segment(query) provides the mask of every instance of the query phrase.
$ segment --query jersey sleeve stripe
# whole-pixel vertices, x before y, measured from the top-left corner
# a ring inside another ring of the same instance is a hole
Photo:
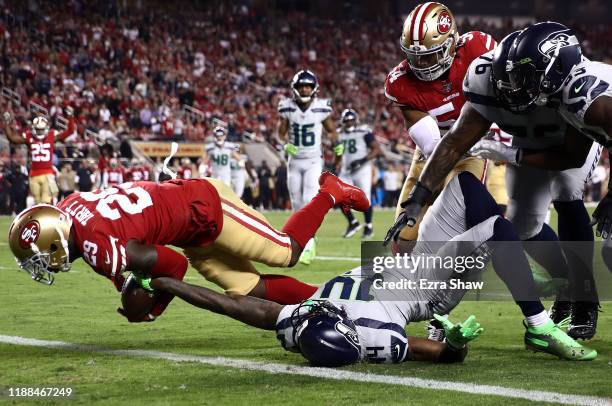
[[[114,280],[117,271],[118,263],[118,254],[116,244],[117,238],[115,238],[111,236],[109,236],[110,244],[112,248],[112,259],[111,276]]]
[[[491,96],[482,95],[471,92],[464,92],[464,97],[472,103],[478,104],[495,107],[502,107],[501,103],[498,100]]]
[[[283,107],[285,108],[280,108],[278,111],[280,112],[278,113],[294,112],[295,110],[295,108],[289,107]]]
[[[487,34],[486,37],[487,37],[485,46],[487,50],[491,50],[492,48],[490,46],[492,41],[492,37],[491,36]]]
[[[314,108],[313,107],[312,112],[319,113],[319,112],[324,113],[328,113],[332,112],[332,109],[326,108]]]
[[[403,336],[406,336],[405,330],[403,327],[395,323],[389,322],[381,322],[383,321],[367,318],[359,318],[354,321],[355,325],[375,329],[381,329],[390,330],[395,332]]]

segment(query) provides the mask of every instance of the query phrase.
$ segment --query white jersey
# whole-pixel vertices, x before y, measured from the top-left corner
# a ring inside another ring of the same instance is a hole
[[[598,97],[605,96],[612,97],[612,66],[604,63],[591,61],[583,57],[582,62],[576,66],[570,75],[566,80],[561,90],[562,101],[559,111],[562,116],[567,122],[586,135],[606,148],[612,147],[612,135],[608,135],[601,127],[597,127],[586,125],[584,121],[584,117],[587,110],[590,106]]]
[[[338,133],[339,141],[344,144],[344,152],[342,158],[342,171],[350,171],[351,163],[366,157],[368,153],[368,145],[374,141],[374,136],[370,128],[366,126],[360,126],[350,131],[343,130]]]
[[[515,114],[503,107],[496,97],[491,79],[491,62],[494,51],[490,51],[476,59],[470,64],[463,83],[463,90],[466,100],[486,119],[498,125],[503,131],[512,135],[512,145],[520,148],[543,149],[562,144],[567,125],[556,110],[546,107],[540,107],[524,114]]]
[[[331,100],[321,98],[314,98],[307,109],[303,112],[293,99],[285,98],[280,101],[278,107],[278,113],[289,121],[289,142],[295,145],[298,149],[297,154],[289,159],[306,159],[322,156],[322,141],[323,121],[332,114]]]
[[[221,146],[219,146],[215,143],[208,144],[206,148],[206,152],[210,160],[211,172],[213,178],[222,180],[227,183],[229,183],[231,176],[231,158],[236,149],[235,144],[226,142]]]
[[[479,270],[458,273],[452,268],[439,268],[435,266],[423,266],[385,269],[381,274],[374,273],[372,269],[359,267],[336,277],[319,287],[311,299],[328,301],[346,311],[348,317],[355,323],[363,355],[366,360],[377,362],[400,362],[406,360],[408,345],[404,327],[410,322],[429,320],[435,314],[446,314],[460,302],[467,290],[458,288],[452,289],[403,288],[402,282],[410,280],[418,284],[421,279],[432,281],[448,281],[452,279],[475,280],[486,267],[486,260]],[[493,236],[495,222],[499,216],[493,216],[469,229],[466,225],[466,206],[459,180],[454,177],[424,217],[419,232],[419,238],[412,255],[463,258],[483,254],[482,246]],[[286,305],[280,312],[276,323],[277,337],[286,350],[297,351],[291,319],[292,313],[300,305]],[[383,281],[393,288],[381,288],[377,279]]]

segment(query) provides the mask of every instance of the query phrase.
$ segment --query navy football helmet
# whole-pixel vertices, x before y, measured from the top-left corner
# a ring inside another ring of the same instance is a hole
[[[350,131],[354,130],[356,125],[358,124],[359,118],[358,113],[353,109],[349,108],[342,111],[341,116],[341,122],[346,131]]]
[[[293,329],[293,340],[297,345],[302,355],[314,366],[337,367],[354,363],[361,359],[361,348],[355,324],[347,315],[344,309],[340,309],[327,301],[308,300],[301,303],[293,312],[291,318]]]
[[[495,49],[492,60],[492,69],[490,78],[493,84],[494,93],[499,101],[507,108],[512,111],[519,109],[514,104],[512,99],[509,94],[512,89],[506,68],[509,51],[515,39],[519,35],[520,31],[516,31],[503,38]]]
[[[291,87],[294,95],[294,99],[301,104],[305,104],[310,102],[315,96],[319,88],[318,83],[317,77],[312,71],[308,70],[301,70],[295,74],[291,82]],[[312,92],[308,95],[303,95],[300,93],[298,88],[305,85],[312,86]]]
[[[574,67],[581,62],[582,55],[580,45],[573,31],[564,25],[556,22],[543,22],[532,25],[521,32],[514,41],[509,51],[506,69],[508,73],[512,91],[509,93],[513,100],[513,104],[521,111],[525,111],[537,105],[546,105],[549,96],[559,91]]]

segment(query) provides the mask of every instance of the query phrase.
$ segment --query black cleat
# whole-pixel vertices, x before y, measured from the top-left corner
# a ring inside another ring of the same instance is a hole
[[[353,221],[355,222],[350,223],[347,228],[343,236],[343,238],[349,238],[355,235],[362,227],[362,225],[357,221]]]
[[[562,321],[571,316],[571,308],[572,310],[571,302],[557,299],[553,304],[549,310],[549,316],[555,324],[559,324]]]
[[[595,336],[597,324],[599,308],[599,303],[587,302],[577,302],[572,305],[572,315],[567,334],[574,339],[580,339],[587,340],[592,338]]]
[[[373,238],[374,235],[373,230],[373,226],[369,225],[371,226],[366,225],[364,228],[364,230],[361,238],[364,239],[364,240]]]
[[[427,339],[440,342],[445,342],[445,330],[443,326],[439,321],[435,319],[431,319],[429,323],[426,328],[428,335]]]

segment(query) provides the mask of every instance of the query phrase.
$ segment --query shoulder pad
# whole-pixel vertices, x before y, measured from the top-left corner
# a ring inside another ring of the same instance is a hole
[[[331,106],[332,106],[331,99],[325,98],[315,98],[313,102],[313,104],[311,108],[311,111],[317,113],[331,113],[333,110]]]
[[[493,50],[473,60],[467,70],[463,83],[463,90],[466,100],[470,100],[471,95],[485,96],[494,98],[493,87],[491,80],[491,75],[490,60],[493,54]]]
[[[390,71],[386,78],[384,88],[386,98],[396,103],[403,105],[410,105],[411,104],[410,96],[413,92],[411,80],[412,76],[406,61],[404,60],[403,62],[397,65],[394,69]]]
[[[278,112],[281,113],[285,113],[292,112],[296,110],[296,107],[292,99],[288,98],[284,98],[279,101],[278,108]]]

